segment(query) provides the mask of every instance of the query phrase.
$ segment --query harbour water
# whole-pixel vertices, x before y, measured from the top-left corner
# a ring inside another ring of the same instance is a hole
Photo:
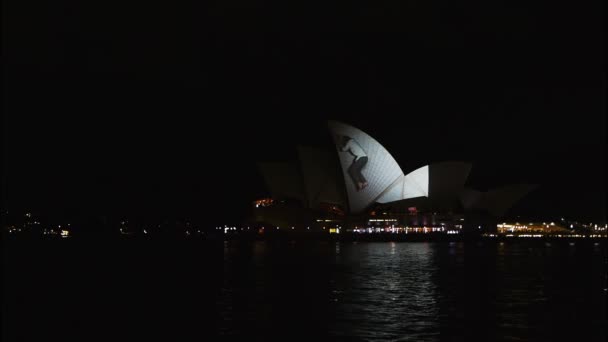
[[[102,243],[67,239],[50,241],[5,241],[4,258],[3,340],[68,340],[89,341],[161,339],[181,341],[235,338],[250,340],[262,338],[301,339],[427,341],[604,341],[606,337],[607,254],[605,242],[486,241],[454,242],[215,241],[159,241],[134,239]]]

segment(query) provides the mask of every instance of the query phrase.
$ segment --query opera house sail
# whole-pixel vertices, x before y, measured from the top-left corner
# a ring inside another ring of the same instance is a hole
[[[428,167],[421,168],[407,175],[404,174],[399,165],[387,150],[376,140],[364,132],[352,126],[334,121],[329,121],[329,128],[337,150],[344,178],[349,208],[351,213],[360,213],[372,204],[376,202],[382,203],[391,202],[414,197],[428,196]]]

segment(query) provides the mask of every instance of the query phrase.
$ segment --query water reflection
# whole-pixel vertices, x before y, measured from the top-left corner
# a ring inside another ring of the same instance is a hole
[[[427,244],[381,243],[370,243],[354,247],[345,244],[341,250],[345,257],[337,260],[337,267],[348,271],[334,274],[335,286],[334,290],[335,304],[334,312],[336,318],[332,333],[340,337],[356,336],[363,339],[375,339],[379,338],[398,339],[406,336],[415,340],[428,340],[438,335],[438,324],[435,286],[431,279],[435,267],[433,261],[433,249]]]
[[[109,246],[62,240],[62,247],[45,242],[34,246],[43,254],[32,253],[30,243],[10,245],[4,251],[11,262],[4,265],[6,292],[3,303],[8,316],[2,331],[7,340],[61,340],[90,341],[154,339],[204,341],[224,337],[250,340],[365,340],[462,341],[606,341],[607,256],[605,243],[578,241],[572,247],[568,242],[516,241],[473,243],[350,243],[286,241],[206,243],[128,240]]]
[[[464,243],[403,243],[295,242],[282,244],[278,242],[230,243],[224,247],[224,281],[218,302],[221,334],[262,337],[278,335],[331,339],[441,341],[466,340],[560,340],[561,336],[572,339],[601,340],[606,334],[602,324],[606,316],[606,308],[599,304],[606,300],[604,263],[605,247],[554,244],[550,246],[508,242]]]

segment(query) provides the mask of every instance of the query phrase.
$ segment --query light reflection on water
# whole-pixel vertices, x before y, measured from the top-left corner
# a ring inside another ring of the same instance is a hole
[[[447,243],[357,243],[285,241],[162,241],[129,239],[117,241],[108,245],[74,240],[32,242],[17,240],[5,245],[4,283],[3,318],[3,338],[13,341],[42,341],[51,340],[98,341],[163,339],[173,341],[202,341],[225,337],[243,340],[301,340],[494,341],[604,341],[606,337],[606,297],[608,287],[606,243],[578,241],[572,246],[567,242],[522,241]]]
[[[364,339],[379,338],[399,339],[405,335],[420,341],[438,335],[438,309],[436,301],[436,289],[431,279],[434,270],[433,259],[433,249],[427,244],[377,243],[368,243],[356,247],[348,246],[343,249],[343,255],[336,262],[337,266],[352,267],[350,271],[339,278],[335,285],[338,296],[335,310],[338,314],[332,332],[338,336],[356,336]]]
[[[269,242],[235,243],[224,246],[224,282],[219,302],[223,333],[240,335],[269,336],[279,331],[300,336],[363,340],[383,340],[444,341],[477,339],[494,340],[555,340],[584,337],[588,340],[604,340],[606,308],[599,304],[606,301],[604,264],[605,248],[564,244],[530,245],[523,243],[382,243],[298,242],[287,244]]]

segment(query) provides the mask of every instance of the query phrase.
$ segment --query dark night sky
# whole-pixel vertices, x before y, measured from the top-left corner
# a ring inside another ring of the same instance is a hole
[[[379,140],[398,160],[406,173],[430,161],[465,160],[475,163],[469,183],[481,189],[517,182],[537,183],[542,186],[514,209],[514,213],[575,217],[605,220],[606,137],[603,2],[562,4],[558,2],[504,1],[404,1],[342,2],[333,6],[298,5],[288,1],[223,1],[196,6],[176,1],[70,1],[38,2],[23,0],[6,2],[3,14],[4,85],[4,198],[8,208],[57,215],[89,214],[183,216],[220,220],[241,218],[252,199],[265,193],[254,161],[293,158],[297,142],[320,145],[330,142],[324,120],[336,119],[351,123]]]

